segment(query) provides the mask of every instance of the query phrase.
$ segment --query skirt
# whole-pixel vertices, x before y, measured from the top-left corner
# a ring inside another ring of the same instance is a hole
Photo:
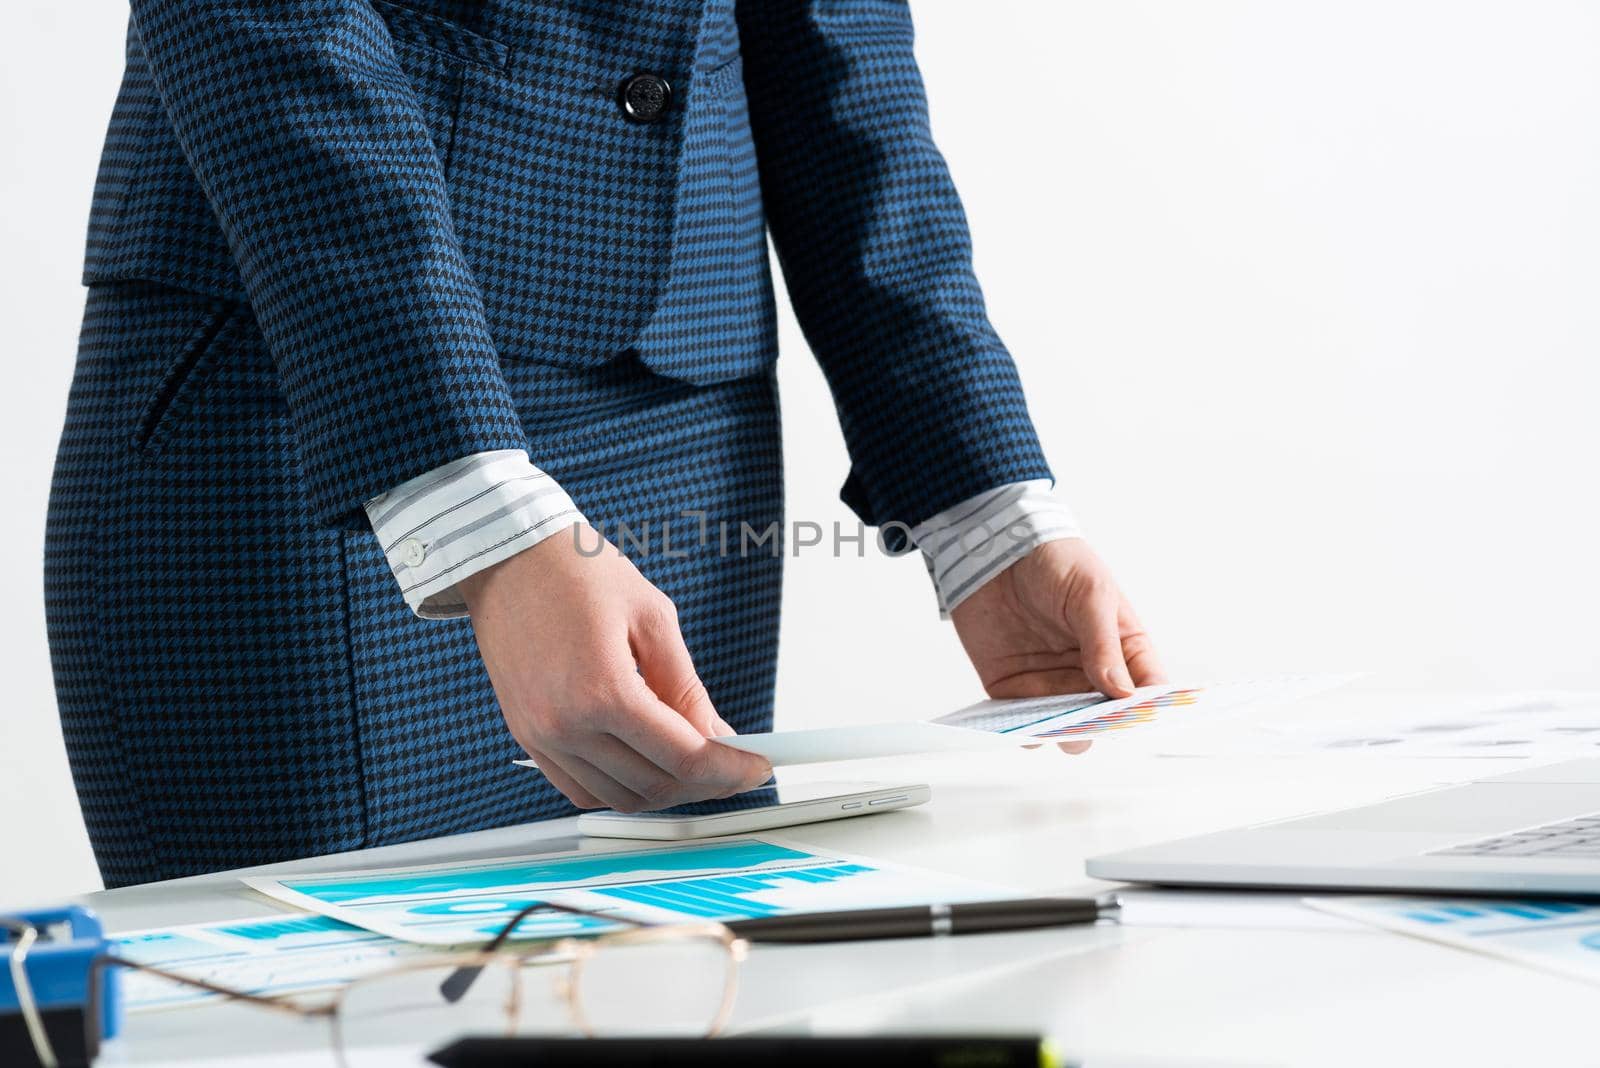
[[[540,775],[511,763],[522,753],[505,728],[467,620],[423,621],[410,613],[369,529],[330,529],[312,522],[305,505],[292,423],[271,357],[248,309],[158,284],[128,282],[91,286],[49,504],[44,563],[48,634],[62,727],[87,828],[105,884],[111,887],[570,815],[574,810]],[[719,713],[741,732],[770,727],[777,649],[783,539],[740,536],[782,528],[782,469],[777,394],[772,372],[701,387],[660,376],[624,353],[600,368],[572,369],[525,359],[504,360],[502,370],[532,443],[533,461],[560,481],[583,511],[677,604],[686,642]]]

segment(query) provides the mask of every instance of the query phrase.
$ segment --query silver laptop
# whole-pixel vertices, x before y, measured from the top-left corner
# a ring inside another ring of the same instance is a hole
[[[1093,858],[1086,864],[1089,875],[1110,880],[1189,885],[1600,895],[1600,759],[1581,759],[1412,794],[1375,804],[1215,833]]]

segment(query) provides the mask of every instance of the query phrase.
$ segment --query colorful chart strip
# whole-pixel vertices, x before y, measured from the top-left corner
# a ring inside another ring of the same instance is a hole
[[[1079,736],[1129,728],[1155,720],[1162,709],[1192,705],[1196,704],[1203,690],[1197,688],[1172,691],[1091,719],[1071,724],[1035,735],[1040,738],[1055,738]]]

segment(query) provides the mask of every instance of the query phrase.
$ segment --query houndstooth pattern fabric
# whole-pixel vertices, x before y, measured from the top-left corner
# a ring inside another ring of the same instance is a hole
[[[942,157],[932,141],[923,85],[914,60],[912,23],[906,2],[825,3],[820,0],[753,0],[738,7],[745,76],[763,197],[793,307],[834,394],[852,463],[843,498],[868,524],[914,524],[995,486],[1051,476],[1038,445],[1013,361],[990,326],[974,274],[964,212]],[[883,540],[893,549],[908,547],[908,529],[886,525]]]
[[[395,592],[393,578],[372,533],[331,529],[314,521],[303,492],[292,422],[275,367],[249,308],[146,282],[93,287],[52,490],[47,533],[46,598],[50,644],[64,733],[91,841],[107,885],[119,885],[571,814],[573,810],[540,776],[511,765],[523,753],[505,730],[468,622],[418,620]],[[604,533],[652,537],[654,552],[634,554],[643,575],[675,599],[688,648],[720,714],[742,732],[771,726],[782,560],[774,551],[721,554],[714,539],[700,546],[685,511],[761,528],[781,521],[781,462],[774,379],[769,372],[702,388],[657,376],[635,360],[618,360],[596,370],[507,362],[504,382],[521,422],[547,444],[543,461]],[[665,524],[672,524],[673,554],[660,552]]]
[[[527,446],[494,368],[496,356],[591,368],[636,352],[657,373],[700,384],[758,373],[777,355],[765,231],[769,220],[799,317],[834,391],[853,462],[844,497],[868,522],[913,524],[998,484],[1047,476],[1012,361],[987,322],[959,200],[931,135],[905,0],[612,0],[304,0],[223,4],[214,0],[134,0],[126,79],[114,112],[91,219],[85,280],[147,279],[254,306],[282,371],[315,514],[323,521],[360,525],[360,501],[468,453]],[[673,104],[658,124],[629,123],[616,105],[618,84],[636,71],[659,72],[673,87]]]
[[[897,545],[911,525],[1000,484],[1047,477],[1012,362],[986,321],[959,202],[932,139],[904,0],[133,0],[126,65],[94,196],[84,274],[91,294],[52,495],[46,564],[51,648],[69,753],[97,855],[112,886],[565,813],[559,797],[519,774],[466,624],[415,620],[396,591],[360,503],[470,453],[523,448],[593,520],[662,518],[684,505],[760,528],[780,514],[774,319],[765,235],[774,238],[798,315],[833,389],[852,460],[844,498]],[[722,715],[743,731],[770,723],[780,560],[761,553],[735,560],[642,555],[640,568],[678,602],[691,649]],[[630,122],[618,105],[619,85],[641,71],[667,79],[672,101],[657,123]]]

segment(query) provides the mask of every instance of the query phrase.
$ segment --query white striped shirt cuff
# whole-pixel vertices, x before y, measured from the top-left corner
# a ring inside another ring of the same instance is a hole
[[[941,615],[945,617],[980,587],[1036,547],[1051,541],[1083,535],[1071,511],[1051,491],[1051,481],[1043,479],[1003,485],[968,499],[912,528],[910,538],[923,553],[934,585]]]
[[[585,520],[564,490],[550,477],[535,467],[521,449],[474,454],[427,472],[366,503],[366,513],[408,605],[421,617],[435,620],[467,616],[467,607],[456,586],[464,579]]]

